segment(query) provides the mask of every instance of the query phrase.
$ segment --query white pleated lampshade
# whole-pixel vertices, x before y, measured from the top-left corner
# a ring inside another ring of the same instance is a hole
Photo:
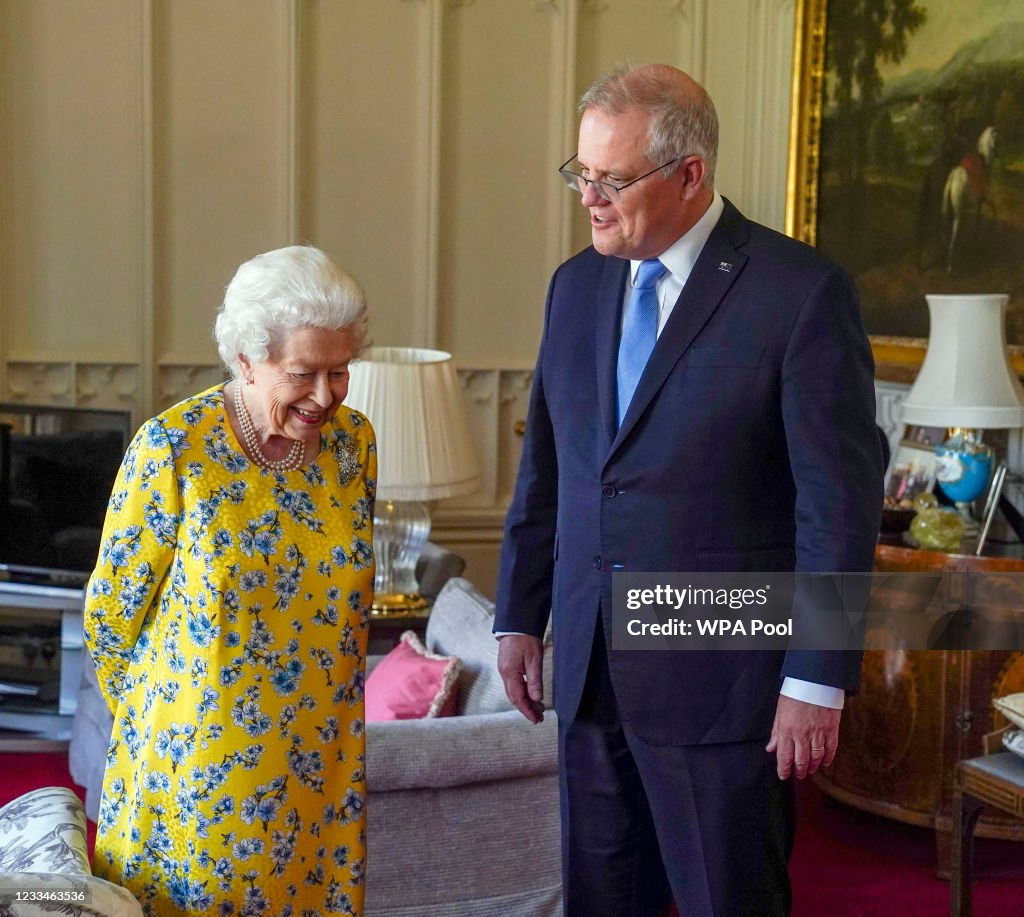
[[[1011,368],[1005,344],[1004,316],[1008,298],[1006,294],[980,294],[976,295],[927,295],[931,323],[928,347],[922,367],[903,405],[903,423],[923,426],[992,429],[1014,428],[1024,425],[1024,389]]]
[[[431,500],[471,493],[480,486],[480,468],[451,354],[442,351],[416,348],[373,347],[351,365],[349,391],[344,404],[365,414],[375,430],[378,456],[377,499],[405,501]]]

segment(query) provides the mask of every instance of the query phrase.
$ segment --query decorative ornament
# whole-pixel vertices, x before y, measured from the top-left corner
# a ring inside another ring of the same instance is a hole
[[[358,448],[352,437],[345,431],[338,431],[334,439],[333,448],[338,465],[338,482],[343,487],[347,487],[361,471]]]

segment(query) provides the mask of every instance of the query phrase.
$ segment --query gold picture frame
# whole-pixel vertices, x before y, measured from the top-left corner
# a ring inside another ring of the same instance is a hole
[[[825,110],[826,48],[828,41],[828,0],[796,0],[795,26],[787,172],[785,229],[788,234],[811,245],[817,244],[820,195],[819,177],[822,158],[822,128]],[[870,338],[876,364],[876,378],[907,383],[912,382],[921,366],[927,347],[927,338],[918,337],[884,336],[871,334]],[[1024,346],[1009,346],[1011,360],[1016,374],[1024,376]],[[932,0],[917,0],[927,6]],[[940,3],[948,0],[933,0]]]

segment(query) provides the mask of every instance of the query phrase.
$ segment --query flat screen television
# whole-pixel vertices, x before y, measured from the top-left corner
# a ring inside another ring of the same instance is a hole
[[[0,403],[0,579],[76,588],[85,584],[95,564],[109,495],[132,432],[130,411]]]

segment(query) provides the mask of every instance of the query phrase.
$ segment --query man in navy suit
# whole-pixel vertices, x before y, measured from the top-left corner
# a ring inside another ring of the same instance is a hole
[[[786,914],[791,904],[786,862],[794,837],[790,775],[802,778],[834,758],[845,692],[857,689],[857,654],[765,651],[663,652],[610,649],[612,574],[618,571],[870,571],[882,504],[882,466],[874,419],[873,366],[853,283],[843,270],[802,244],[749,221],[714,189],[718,117],[704,89],[673,67],[657,65],[608,73],[583,95],[577,155],[560,170],[590,213],[593,245],[562,265],[551,280],[516,490],[506,523],[495,631],[500,634],[499,666],[509,698],[532,722],[542,718],[541,636],[553,616],[555,700],[559,729],[565,911],[571,917],[663,914],[673,898],[683,917]]]

